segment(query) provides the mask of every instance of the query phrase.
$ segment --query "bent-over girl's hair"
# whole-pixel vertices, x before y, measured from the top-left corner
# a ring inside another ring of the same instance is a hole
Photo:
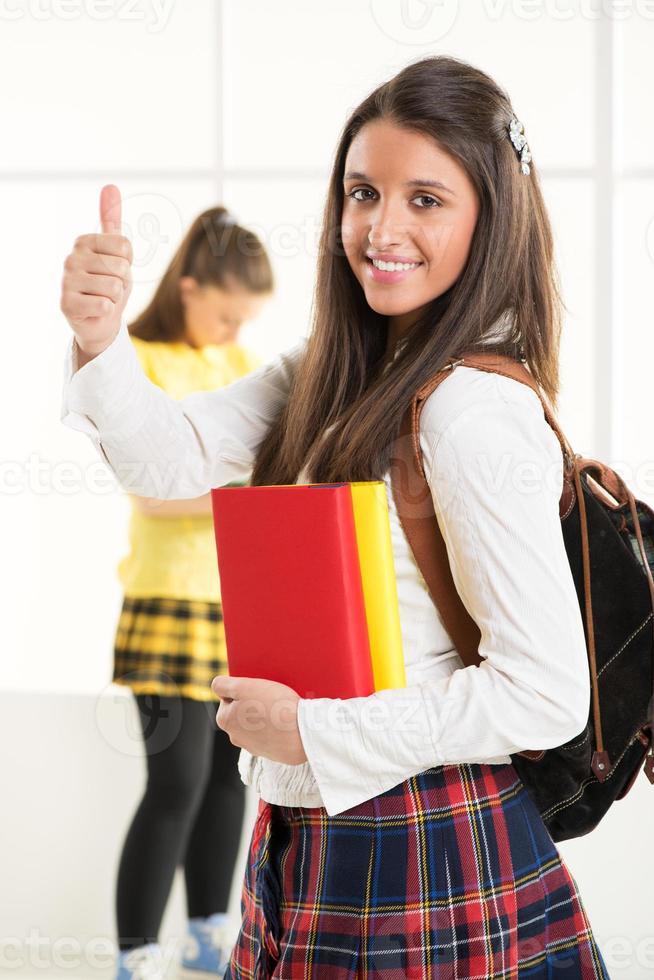
[[[241,288],[256,294],[269,293],[274,290],[274,279],[270,261],[263,245],[255,233],[235,222],[227,208],[218,206],[206,210],[195,218],[168,266],[149,304],[128,327],[130,335],[149,341],[173,342],[181,339],[185,329],[184,312],[180,294],[179,281],[182,276],[192,276],[201,286],[210,285],[226,289]]]
[[[477,348],[482,337],[491,338],[500,323],[510,327],[505,341],[485,343],[482,350],[519,356],[521,344],[527,364],[555,409],[559,385],[558,363],[562,305],[553,254],[553,237],[539,181],[537,162],[532,162],[530,175],[523,174],[507,129],[514,112],[507,94],[486,73],[459,59],[440,55],[419,59],[377,88],[350,114],[337,146],[325,204],[318,254],[311,330],[287,400],[258,449],[251,484],[293,484],[306,460],[312,483],[382,479],[390,464],[391,452],[402,418],[416,390],[452,357]],[[381,377],[387,341],[387,317],[371,309],[345,255],[341,234],[344,166],[350,144],[365,124],[378,118],[431,137],[465,169],[478,193],[480,206],[467,262],[456,283],[429,303],[385,377]]]

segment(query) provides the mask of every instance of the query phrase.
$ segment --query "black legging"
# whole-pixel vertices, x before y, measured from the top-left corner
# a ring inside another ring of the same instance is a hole
[[[236,768],[240,749],[215,722],[219,701],[203,702],[188,698],[143,694],[135,695],[142,726],[148,771],[146,790],[127,832],[119,865],[116,893],[118,940],[120,951],[156,941],[178,864],[184,868],[188,917],[198,917],[226,911],[240,842],[245,805],[245,787]]]

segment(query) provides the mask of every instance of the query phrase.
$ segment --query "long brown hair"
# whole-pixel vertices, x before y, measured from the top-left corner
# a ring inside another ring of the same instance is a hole
[[[179,281],[182,276],[191,276],[201,285],[211,285],[228,289],[237,286],[253,293],[268,293],[274,290],[274,278],[269,258],[263,245],[254,232],[238,224],[226,207],[216,206],[206,210],[195,218],[168,266],[149,304],[128,327],[130,335],[149,341],[173,342],[181,339],[185,329],[184,312],[180,294]]]
[[[559,384],[558,360],[561,319],[561,302],[553,256],[553,237],[540,186],[537,167],[532,161],[530,175],[523,174],[507,128],[514,113],[508,95],[486,73],[454,57],[437,55],[420,59],[374,90],[349,116],[337,146],[323,216],[318,256],[312,327],[287,400],[259,447],[252,474],[252,485],[294,483],[305,461],[313,483],[381,479],[389,467],[393,441],[397,438],[401,420],[417,389],[451,358],[474,348],[517,356],[520,351],[555,410]],[[371,309],[345,255],[341,235],[344,166],[350,143],[368,121],[382,119],[432,137],[465,168],[479,194],[480,208],[467,263],[457,281],[444,293],[435,297],[412,327],[390,370],[381,377],[387,338],[387,318]],[[483,342],[507,316],[510,335],[490,344]]]

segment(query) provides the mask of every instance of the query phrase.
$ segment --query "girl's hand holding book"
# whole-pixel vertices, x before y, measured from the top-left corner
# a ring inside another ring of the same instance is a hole
[[[232,743],[247,750],[252,754],[290,765],[298,765],[307,761],[297,721],[299,694],[287,685],[260,678],[219,675],[212,680],[211,689],[221,700],[216,717],[217,726],[227,732]]]

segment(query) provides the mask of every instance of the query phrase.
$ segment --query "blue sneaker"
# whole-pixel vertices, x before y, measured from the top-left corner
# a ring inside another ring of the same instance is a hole
[[[213,980],[217,977],[222,978],[226,970],[238,932],[227,913],[216,913],[206,918],[193,918],[188,920],[188,933],[178,973],[179,980]]]
[[[165,965],[163,960],[161,947],[159,943],[149,943],[149,944],[124,951],[119,951],[118,964],[118,969],[115,980],[163,980],[166,974]]]

